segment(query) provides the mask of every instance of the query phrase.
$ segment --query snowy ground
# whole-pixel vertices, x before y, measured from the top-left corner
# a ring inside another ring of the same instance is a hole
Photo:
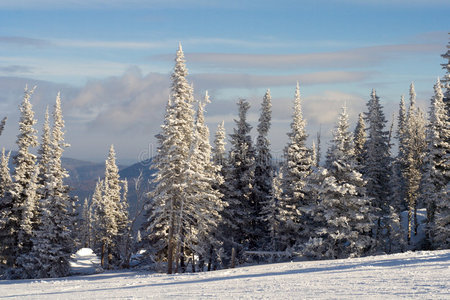
[[[143,299],[178,298],[195,299],[200,298],[243,299],[291,299],[316,298],[395,299],[399,298],[434,299],[450,299],[450,250],[428,252],[411,252],[400,254],[341,260],[297,262],[262,265],[201,273],[175,275],[135,272],[113,272],[91,275],[76,276],[59,279],[7,281],[0,281],[0,299]]]

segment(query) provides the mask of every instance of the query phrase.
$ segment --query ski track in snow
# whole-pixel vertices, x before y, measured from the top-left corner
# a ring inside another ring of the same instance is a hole
[[[398,254],[339,260],[307,261],[260,265],[208,272],[169,275],[154,273],[130,271],[117,271],[91,275],[78,276],[56,279],[0,281],[0,299],[163,299],[181,298],[186,299],[302,299],[306,298],[323,299],[412,299],[450,299],[450,249],[439,251],[421,251]]]

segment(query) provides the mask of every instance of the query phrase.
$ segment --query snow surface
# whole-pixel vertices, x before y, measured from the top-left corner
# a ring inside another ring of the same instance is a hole
[[[217,299],[301,299],[305,298],[360,299],[396,299],[400,298],[433,299],[450,299],[450,249],[439,251],[424,251],[351,259],[295,262],[261,265],[201,273],[191,273],[171,275],[130,271],[124,272],[110,272],[92,275],[76,276],[65,278],[42,280],[30,280],[0,281],[0,299],[145,299],[178,298],[195,299],[202,298]]]

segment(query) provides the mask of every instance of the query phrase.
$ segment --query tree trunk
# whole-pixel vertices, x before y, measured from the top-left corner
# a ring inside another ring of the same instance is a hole
[[[415,203],[414,210],[414,234],[417,235],[418,229],[418,224],[419,226],[417,219],[417,203]]]
[[[102,243],[101,254],[101,265],[103,269],[105,266],[105,252],[106,248],[105,250],[106,246],[105,248],[105,242]]]
[[[236,251],[234,246],[232,247],[231,262],[231,268],[234,268],[235,266]]]
[[[167,274],[172,274],[173,270],[173,249],[174,243],[173,239],[174,231],[174,216],[172,213],[172,218],[170,228],[169,227],[168,246],[167,261],[168,263]]]

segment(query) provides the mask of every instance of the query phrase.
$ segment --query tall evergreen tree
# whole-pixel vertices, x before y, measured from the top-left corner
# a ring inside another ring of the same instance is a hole
[[[280,224],[278,234],[280,238],[280,251],[293,246],[300,238],[307,239],[302,234],[302,228],[299,207],[307,205],[304,188],[306,184],[306,178],[311,171],[312,162],[311,151],[306,145],[307,135],[305,129],[306,122],[303,118],[300,94],[299,84],[297,83],[295,94],[293,118],[291,125],[291,132],[288,133],[289,140],[287,145],[284,150],[284,164],[282,168],[283,177],[281,186],[283,191],[279,206],[280,212]]]
[[[368,196],[373,199],[373,206],[378,209],[378,217],[376,229],[376,235],[378,243],[382,247],[386,238],[387,230],[387,219],[390,214],[389,196],[391,191],[389,182],[391,173],[390,166],[391,161],[389,147],[389,132],[385,130],[386,120],[383,112],[383,108],[377,95],[375,90],[372,90],[371,96],[367,104],[368,111],[365,115],[367,137],[364,149],[364,164],[362,170],[364,178],[367,182],[366,187]]]
[[[261,112],[257,129],[258,134],[256,145],[255,173],[254,186],[253,194],[254,192],[255,212],[259,217],[254,222],[253,224],[256,237],[261,243],[264,243],[263,239],[267,236],[270,230],[263,221],[263,207],[266,205],[271,205],[273,194],[272,188],[274,168],[272,161],[272,156],[270,152],[270,143],[268,139],[268,134],[271,123],[271,99],[270,90],[267,90],[261,105]]]
[[[374,225],[375,215],[369,199],[366,195],[364,187],[365,183],[357,168],[353,136],[349,129],[348,115],[344,107],[333,135],[333,141],[327,153],[326,170],[321,169],[311,176],[315,184],[307,186],[312,188],[311,192],[317,196],[316,203],[312,204],[310,209],[305,211],[310,214],[315,226],[312,230],[314,239],[310,240],[306,246],[306,253],[318,257],[339,258],[353,256],[360,256],[370,251],[375,244],[371,234]]]
[[[425,137],[425,121],[421,112],[416,106],[416,96],[413,83],[410,87],[410,104],[405,125],[405,130],[403,139],[404,145],[404,162],[403,176],[405,184],[405,198],[408,210],[408,231],[407,240],[409,242],[413,234],[417,234],[418,223],[417,222],[417,203],[419,187],[421,176],[421,169],[426,148]]]
[[[72,212],[72,203],[73,199],[69,196],[69,187],[64,183],[64,179],[68,177],[68,173],[62,165],[61,160],[64,149],[69,146],[64,139],[64,122],[62,114],[60,93],[58,93],[55,104],[53,114],[53,127],[49,139],[48,114],[44,126],[43,141],[44,145],[40,149],[40,154],[41,164],[37,166],[44,172],[40,177],[43,182],[39,190],[39,205],[40,219],[39,224],[32,239],[33,243],[33,247],[28,259],[29,263],[28,268],[34,269],[35,274],[32,276],[42,278],[67,276],[70,271],[69,259],[74,249],[74,243],[72,235],[74,219]],[[48,159],[48,167],[42,165]]]
[[[13,267],[21,267],[17,261],[18,257],[30,251],[32,245],[30,241],[30,236],[23,229],[22,224],[27,223],[26,218],[34,216],[34,212],[25,213],[28,204],[37,207],[33,202],[37,200],[29,198],[33,195],[32,190],[35,186],[33,179],[36,172],[35,168],[36,156],[29,151],[37,145],[36,129],[33,128],[36,122],[30,101],[34,89],[29,90],[26,86],[23,100],[20,106],[19,134],[17,137],[18,153],[14,156],[13,161],[15,165],[15,170],[12,177],[13,181],[10,189],[3,199],[1,207],[0,242],[3,245],[1,249],[3,253],[0,256],[4,257],[7,261],[8,266]]]
[[[393,202],[394,205],[399,212],[404,210],[407,208],[405,199],[406,195],[404,174],[406,169],[406,145],[407,123],[408,117],[405,102],[403,94],[400,101],[396,137],[398,141],[398,151],[397,155],[393,164],[392,176]]]
[[[94,247],[97,253],[100,253],[102,266],[106,268],[119,267],[128,264],[129,254],[131,245],[130,240],[130,233],[128,213],[128,205],[126,197],[128,186],[126,181],[120,180],[118,168],[116,164],[116,155],[113,144],[111,145],[107,159],[105,162],[105,174],[104,179],[98,181],[92,199],[93,215],[92,219],[95,224],[95,229],[93,234],[97,242]]]
[[[207,260],[210,269],[212,264],[221,260],[218,255],[221,244],[216,235],[218,227],[221,222],[221,212],[224,206],[222,200],[222,195],[219,190],[215,188],[215,184],[221,184],[223,179],[219,172],[220,168],[212,161],[212,148],[209,141],[209,130],[205,122],[204,114],[206,104],[211,102],[206,91],[204,101],[198,103],[198,107],[194,131],[194,140],[189,158],[191,167],[189,171],[187,186],[185,213],[187,222],[185,227],[189,229],[185,237],[185,251],[189,251],[192,257],[192,265],[195,266],[194,260],[196,256],[199,257],[199,266],[201,270]]]
[[[231,148],[229,154],[229,160],[226,168],[225,177],[225,183],[226,191],[224,200],[228,205],[223,212],[229,226],[227,229],[228,235],[228,245],[227,250],[230,255],[233,248],[240,253],[243,250],[255,249],[255,240],[254,223],[258,216],[255,210],[253,188],[254,183],[255,161],[255,151],[253,147],[250,132],[252,128],[247,121],[247,113],[250,106],[247,101],[240,99],[237,104],[239,111],[239,119],[235,120],[236,126],[234,133],[230,135]]]
[[[450,132],[450,118],[446,111],[440,80],[438,80],[434,87],[435,92],[431,102],[429,114],[429,124],[427,130],[427,154],[425,158],[425,171],[422,176],[421,187],[421,198],[427,202],[427,215],[429,229],[431,230],[431,241],[434,247],[439,248],[448,248],[449,229],[448,210],[448,184],[450,181],[450,144],[449,140]],[[436,221],[436,212],[439,216]]]
[[[156,170],[155,186],[152,205],[147,208],[151,211],[148,218],[148,223],[145,229],[150,234],[149,238],[152,242],[152,251],[158,259],[167,260],[168,264],[167,272],[172,274],[174,261],[176,268],[182,260],[181,253],[175,254],[175,249],[180,249],[187,227],[182,229],[184,204],[184,191],[188,176],[189,164],[189,155],[193,139],[194,111],[192,106],[193,100],[193,93],[192,88],[188,83],[186,77],[188,73],[185,64],[184,54],[180,45],[176,55],[174,72],[171,77],[172,81],[170,99],[166,111],[165,121],[162,127],[162,131],[158,138],[160,144],[154,166]]]

